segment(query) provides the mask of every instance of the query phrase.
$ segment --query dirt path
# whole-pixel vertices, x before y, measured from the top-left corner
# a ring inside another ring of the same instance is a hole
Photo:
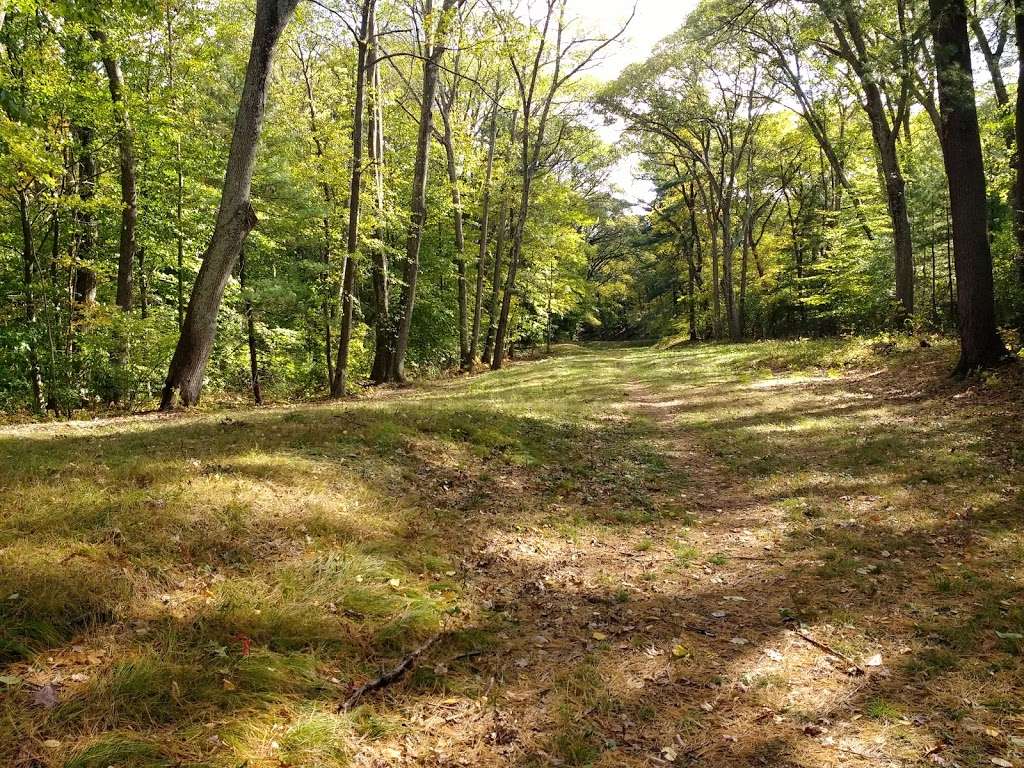
[[[560,536],[550,527],[516,527],[511,533],[490,531],[478,554],[467,562],[469,593],[505,621],[496,647],[474,659],[473,673],[487,681],[484,698],[429,701],[403,713],[411,727],[403,748],[392,755],[414,765],[567,765],[647,766],[673,764],[728,765],[804,765],[788,745],[805,733],[806,725],[775,712],[751,687],[759,676],[782,676],[816,708],[838,696],[854,695],[861,684],[846,673],[850,665],[792,633],[783,610],[791,585],[787,572],[813,564],[778,549],[786,524],[780,512],[757,502],[737,477],[674,422],[674,409],[685,404],[632,379],[612,412],[649,423],[648,442],[665,461],[657,489],[650,490],[655,522],[588,534],[584,539]],[[369,750],[364,764],[380,764]],[[852,760],[875,759],[867,751]],[[842,751],[836,747],[833,757],[841,764]]]

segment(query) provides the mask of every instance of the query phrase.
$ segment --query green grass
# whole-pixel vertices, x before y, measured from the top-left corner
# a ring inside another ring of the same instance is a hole
[[[877,726],[922,710],[956,713],[975,684],[970,718],[1002,728],[1020,679],[1024,545],[1020,527],[1019,409],[1010,405],[1016,380],[1011,372],[966,390],[946,379],[949,345],[920,350],[897,338],[894,351],[867,339],[651,348],[596,345],[498,372],[342,403],[87,422],[0,430],[0,673],[27,680],[0,689],[0,765],[32,755],[45,767],[196,765],[211,767],[346,766],[364,745],[396,749],[411,732],[406,714],[446,701],[477,702],[526,675],[503,650],[508,642],[533,648],[520,612],[541,590],[556,607],[542,632],[551,641],[572,621],[596,622],[566,642],[588,642],[593,627],[630,626],[532,681],[527,703],[544,711],[524,755],[538,749],[567,765],[614,764],[624,720],[672,733],[711,694],[655,676],[632,688],[619,668],[634,650],[661,664],[683,632],[651,629],[663,621],[698,624],[714,609],[770,614],[745,646],[731,646],[727,629],[712,638],[682,636],[719,686],[731,685],[767,645],[781,647],[782,617],[798,617],[854,658],[883,645],[892,686],[851,699],[836,719],[859,714]],[[334,711],[352,686],[375,676],[439,631],[443,640],[407,678],[348,713]],[[580,558],[604,551],[641,562],[632,578],[605,568],[586,585],[543,580]],[[514,563],[523,581],[505,596],[482,593],[497,563]],[[775,670],[758,677],[750,695],[781,707],[790,692]],[[540,541],[563,559],[549,571],[543,553],[505,549],[489,561],[489,542]],[[46,710],[30,700],[41,681],[58,678],[59,704]],[[716,530],[718,506],[751,515],[742,531]],[[697,676],[702,664],[672,664],[673,673]],[[746,557],[735,557],[726,544],[743,534]],[[920,681],[940,681],[941,690],[910,694]],[[668,454],[676,435],[686,440],[679,457]],[[696,739],[709,727],[701,720],[686,732]]]

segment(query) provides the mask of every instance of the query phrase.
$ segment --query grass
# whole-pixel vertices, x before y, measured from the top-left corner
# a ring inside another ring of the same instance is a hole
[[[921,350],[902,340],[850,339],[699,346],[567,348],[549,360],[341,403],[13,427],[0,430],[0,677],[0,765],[52,767],[202,765],[208,768],[428,764],[462,756],[478,765],[653,765],[674,752],[700,754],[710,765],[741,766],[788,754],[806,764],[826,764],[836,756],[805,724],[828,721],[834,741],[899,762],[945,742],[944,759],[969,765],[982,754],[1020,762],[1020,744],[984,733],[1010,734],[1021,717],[1024,551],[1019,371],[961,385],[944,377],[954,351],[942,343]],[[356,685],[376,676],[435,634],[440,640],[405,679],[342,713],[336,707]],[[851,679],[838,661],[788,631],[799,621],[807,634],[861,664],[877,653],[884,673]],[[56,693],[55,707],[38,703],[44,685]]]

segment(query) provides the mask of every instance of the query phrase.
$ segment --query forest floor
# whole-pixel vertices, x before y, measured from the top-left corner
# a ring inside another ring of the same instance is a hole
[[[342,403],[12,427],[0,430],[0,765],[80,768],[136,766],[702,766],[1024,766],[1024,388],[1019,368],[964,383],[947,378],[955,351],[944,343],[925,349],[852,340],[656,348],[614,346],[566,347],[550,359]],[[434,638],[407,677],[338,712],[350,693]]]

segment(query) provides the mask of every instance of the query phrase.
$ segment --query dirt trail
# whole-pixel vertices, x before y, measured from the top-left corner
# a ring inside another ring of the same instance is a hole
[[[784,745],[803,731],[748,694],[750,677],[771,670],[791,675],[800,667],[810,694],[821,677],[838,678],[846,694],[851,692],[842,662],[794,635],[783,620],[788,590],[787,569],[801,566],[775,546],[785,524],[780,512],[757,502],[734,474],[674,422],[673,409],[681,404],[634,380],[614,410],[629,418],[641,418],[652,426],[648,439],[666,462],[660,487],[652,493],[656,522],[594,533],[582,541],[555,535],[551,528],[521,527],[511,533],[489,530],[478,554],[466,562],[469,596],[506,619],[496,648],[473,659],[473,673],[487,681],[484,698],[422,702],[404,715],[410,727],[401,755],[409,765],[596,765],[605,766],[803,764]],[[366,765],[378,764],[367,754]]]

